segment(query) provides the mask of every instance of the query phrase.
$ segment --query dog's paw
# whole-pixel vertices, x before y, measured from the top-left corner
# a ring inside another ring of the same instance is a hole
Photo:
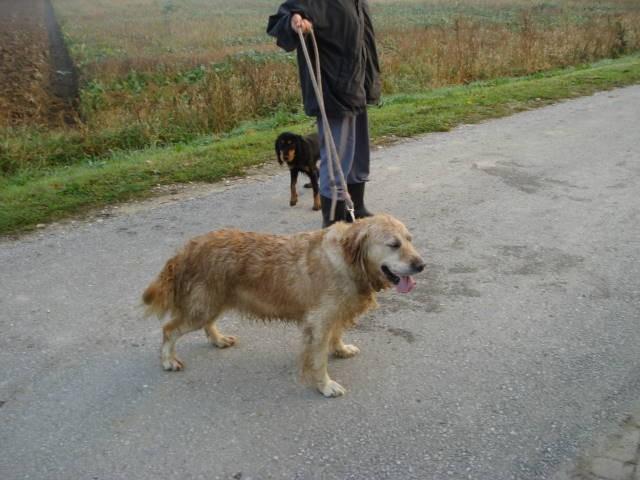
[[[215,339],[211,339],[211,343],[215,346],[219,348],[226,348],[235,345],[236,341],[237,341],[237,337],[233,336],[220,335],[219,337]]]
[[[289,203],[290,206],[295,206],[297,203],[297,199],[295,200],[291,199]]]
[[[321,205],[316,205],[315,203],[314,206],[312,208],[313,211],[317,211],[321,209]]]
[[[318,390],[326,397],[338,397],[343,395],[346,393],[346,389],[336,382],[331,379],[329,382],[323,385],[318,387]]]
[[[334,352],[336,357],[341,358],[350,358],[360,353],[360,349],[357,346],[349,344],[345,344],[339,349]]]
[[[163,359],[162,364],[164,370],[167,371],[180,371],[184,369],[184,363],[176,357],[175,357],[167,359]]]

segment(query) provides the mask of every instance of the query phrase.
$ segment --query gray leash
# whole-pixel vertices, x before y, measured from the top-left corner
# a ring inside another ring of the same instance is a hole
[[[345,208],[348,211],[352,221],[355,221],[354,207],[341,166],[339,157],[330,127],[325,108],[322,90],[321,73],[318,47],[313,30],[310,31],[316,63],[316,75],[314,72],[312,64],[303,34],[299,29],[298,34],[311,79],[314,90],[320,111],[324,134],[324,142],[326,147],[328,159],[328,168],[332,198],[330,217],[332,221],[335,219],[335,212],[338,199],[338,191],[336,181],[336,171],[345,196]]]

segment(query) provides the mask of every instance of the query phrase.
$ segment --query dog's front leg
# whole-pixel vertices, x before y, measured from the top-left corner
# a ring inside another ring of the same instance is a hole
[[[327,369],[330,341],[332,336],[331,327],[331,319],[319,313],[309,316],[303,327],[302,375],[307,382],[312,383],[325,397],[335,397],[343,395],[346,391],[341,385],[334,381],[329,377]]]
[[[297,203],[298,197],[296,187],[297,180],[298,174],[299,173],[297,169],[293,168],[290,171],[291,180],[290,191],[291,189],[290,202],[290,206],[295,206]]]

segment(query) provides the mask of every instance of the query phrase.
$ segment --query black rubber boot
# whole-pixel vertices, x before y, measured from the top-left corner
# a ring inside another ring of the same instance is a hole
[[[354,214],[356,219],[358,219],[373,216],[373,213],[369,212],[366,208],[364,204],[364,200],[365,182],[362,183],[348,184],[348,191],[354,205]]]
[[[331,208],[332,199],[320,195],[321,202],[321,206],[322,214],[323,219],[322,228],[325,228],[331,225],[337,221],[346,221],[346,216],[345,201],[338,200],[336,205],[335,216],[333,221],[330,220]]]

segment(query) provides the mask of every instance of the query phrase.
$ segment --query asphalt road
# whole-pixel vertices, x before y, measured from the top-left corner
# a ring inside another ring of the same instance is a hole
[[[291,232],[317,228],[321,221],[307,189],[294,209],[289,207],[287,172],[202,189],[198,194],[162,198],[117,210],[116,215],[48,227],[22,238],[0,241],[0,479],[11,479],[467,479],[545,479],[553,474],[640,399],[640,85],[409,141],[375,152],[367,196],[371,209],[395,214],[409,226],[428,265],[412,295],[384,293],[378,310],[362,318],[359,327],[346,336],[363,350],[355,359],[330,361],[330,374],[349,390],[343,398],[329,400],[295,381],[300,334],[295,327],[224,319],[221,331],[239,336],[239,345],[223,351],[210,347],[201,331],[180,340],[178,350],[187,367],[183,373],[163,372],[159,361],[160,323],[141,317],[140,293],[170,255],[190,236],[225,226],[273,232]]]

